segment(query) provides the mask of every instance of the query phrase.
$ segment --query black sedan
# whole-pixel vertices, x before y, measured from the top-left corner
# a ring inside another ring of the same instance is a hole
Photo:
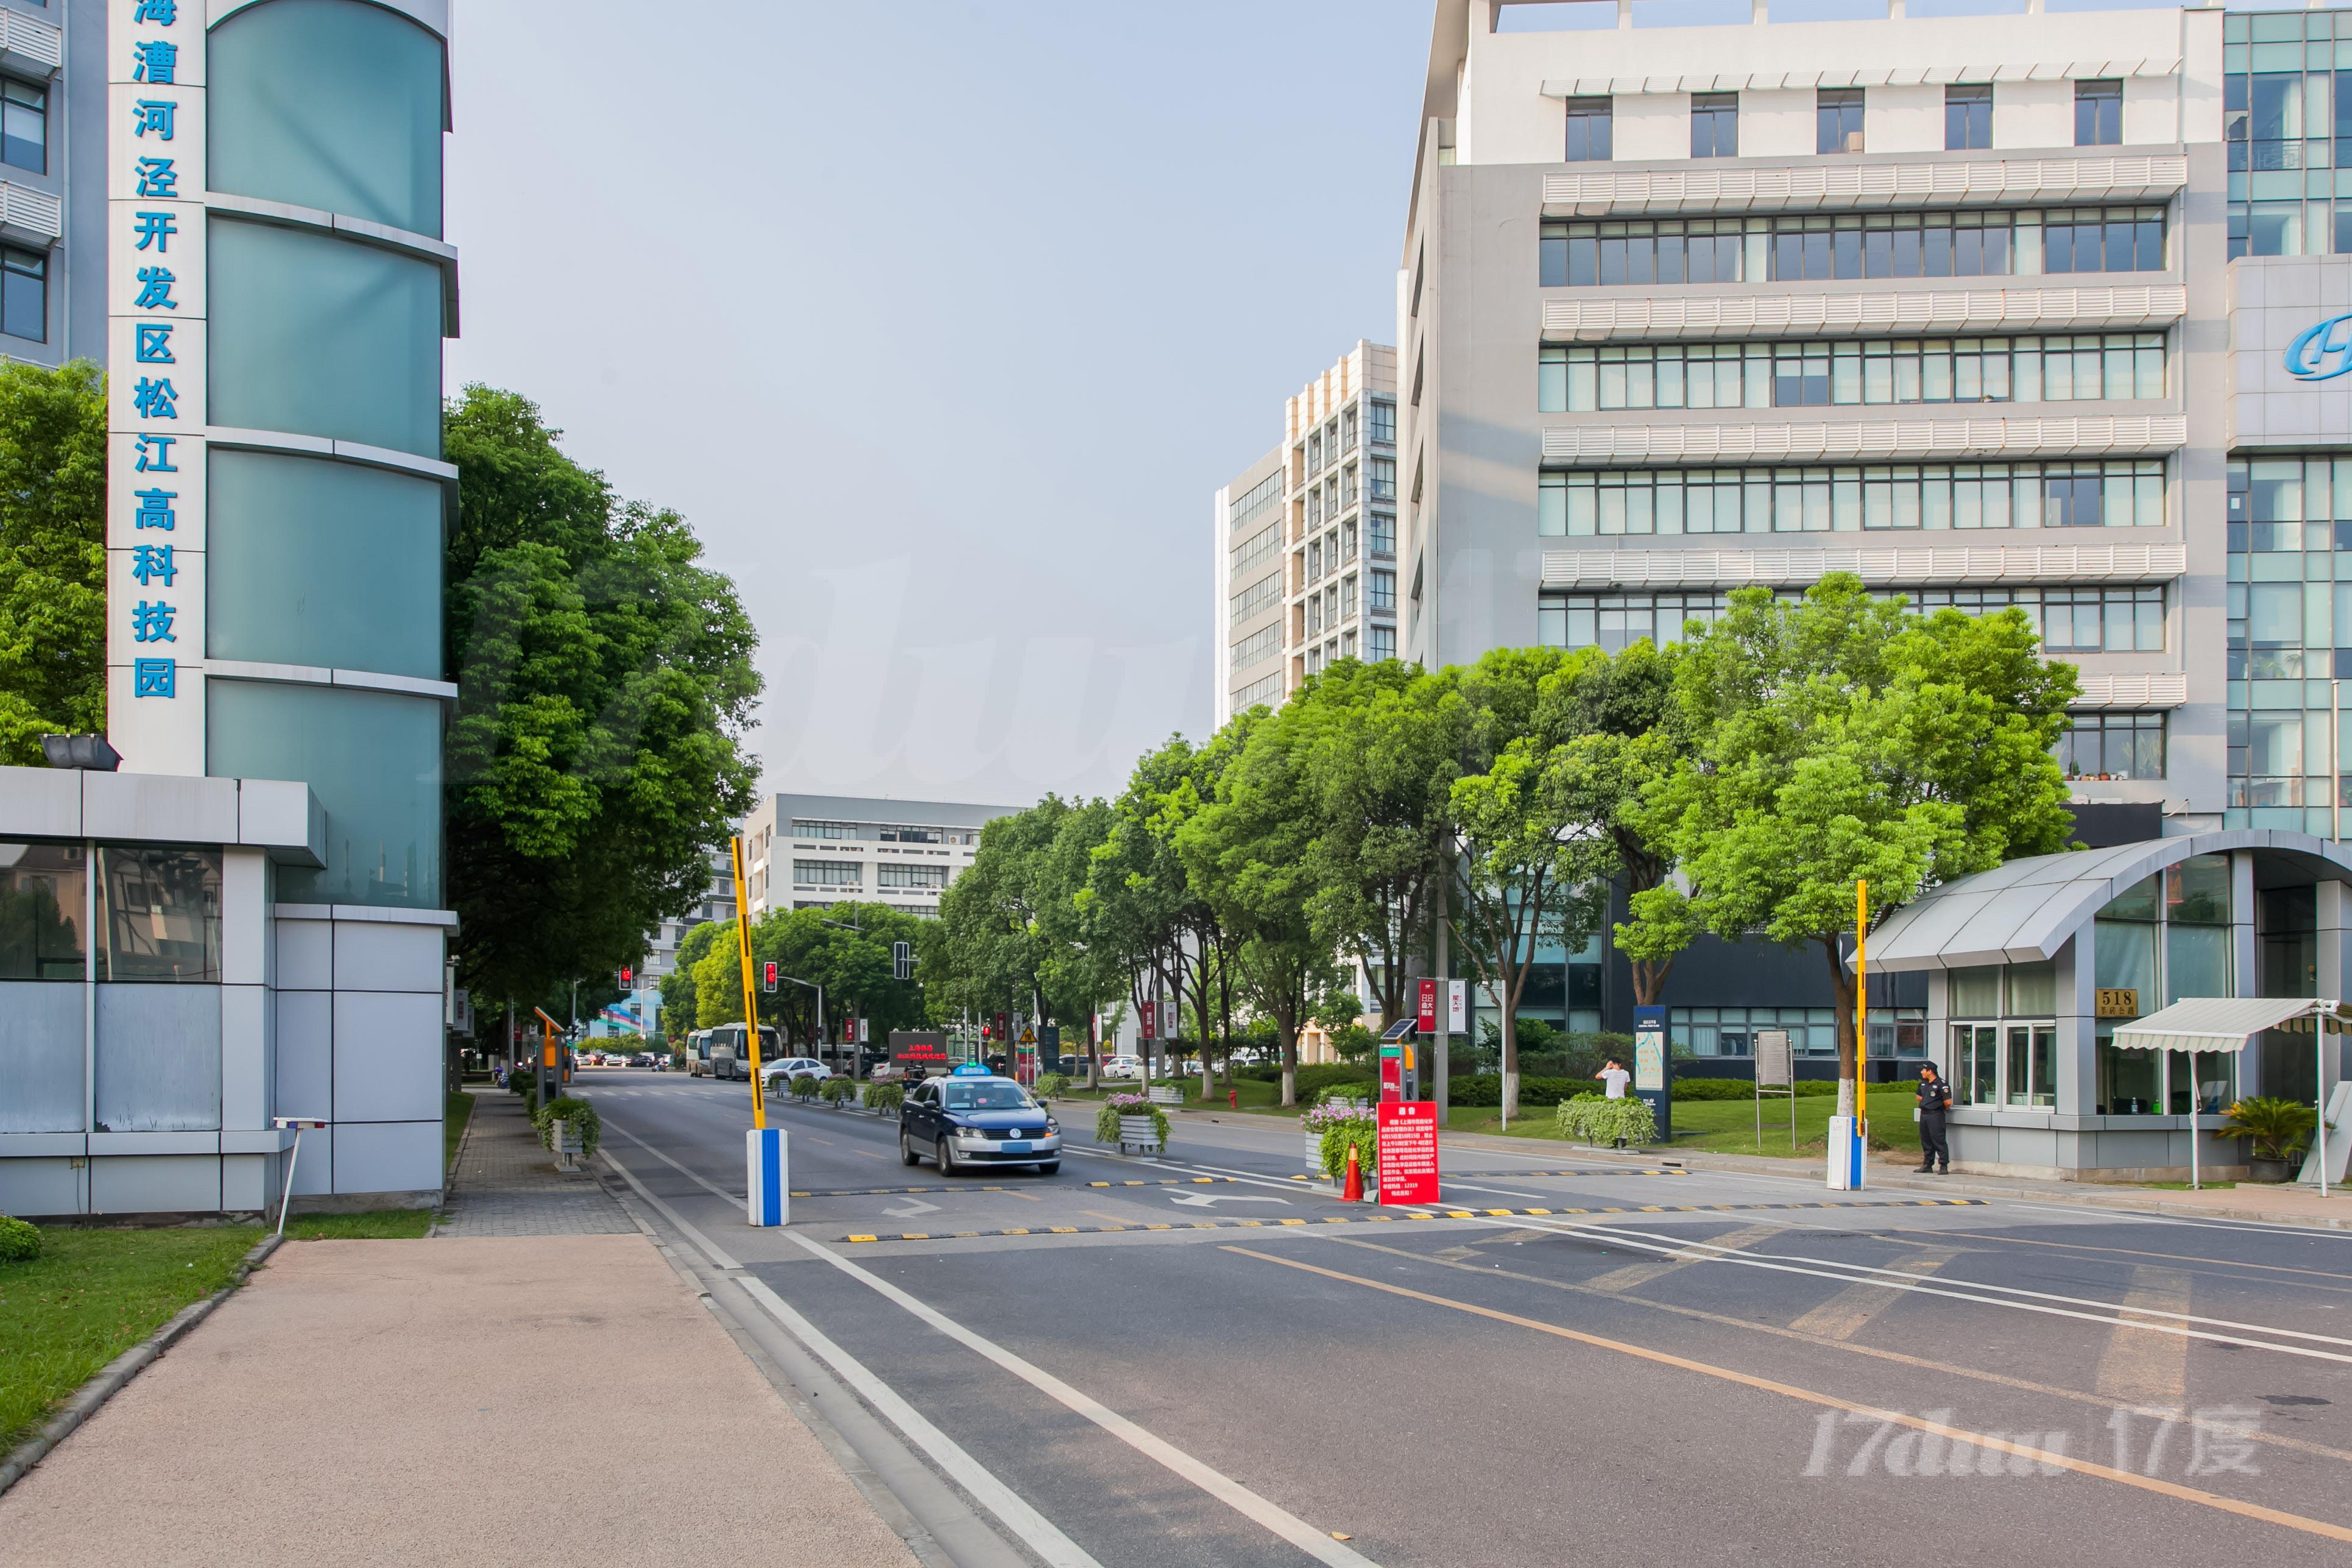
[[[1031,1164],[1045,1175],[1060,1170],[1059,1125],[1021,1084],[1001,1077],[961,1073],[922,1082],[910,1090],[901,1107],[899,1143],[903,1162],[911,1167],[930,1154],[943,1175],[953,1176],[973,1164]]]

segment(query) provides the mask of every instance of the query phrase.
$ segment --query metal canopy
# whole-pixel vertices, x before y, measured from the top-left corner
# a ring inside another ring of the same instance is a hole
[[[2263,1031],[2319,1013],[2338,1014],[2336,1002],[2305,998],[2186,998],[2114,1031],[2112,1045],[2121,1048],[2231,1053],[2241,1052]]]

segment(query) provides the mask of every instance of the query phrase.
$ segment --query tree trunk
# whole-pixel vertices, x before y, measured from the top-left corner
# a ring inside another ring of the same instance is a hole
[[[1501,1022],[1501,1101],[1505,1121],[1517,1114],[1518,1070],[1515,1010],[1506,1006]],[[1507,994],[1516,996],[1517,986],[1506,985]]]
[[[1633,962],[1631,966],[1637,1005],[1660,1005],[1664,986],[1674,964],[1674,959],[1670,958],[1651,962]]]
[[[1295,1022],[1278,1021],[1278,1037],[1281,1059],[1280,1106],[1287,1108],[1297,1104],[1297,1079],[1298,1061],[1297,1029]]]
[[[1855,1033],[1856,1013],[1856,995],[1853,977],[1843,960],[1836,937],[1823,939],[1834,995],[1837,1001],[1837,1036],[1839,1069],[1838,1116],[1855,1115],[1858,1048]]]

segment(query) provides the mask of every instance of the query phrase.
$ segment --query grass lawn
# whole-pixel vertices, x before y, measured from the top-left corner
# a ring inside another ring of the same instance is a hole
[[[446,1095],[445,1105],[445,1172],[452,1165],[464,1131],[470,1118],[476,1097],[470,1093],[460,1092]]]
[[[346,1214],[298,1215],[289,1217],[284,1234],[289,1241],[328,1239],[413,1239],[425,1237],[436,1216],[430,1209],[370,1211]]]
[[[149,1335],[181,1309],[223,1287],[262,1233],[257,1226],[220,1226],[138,1230],[44,1228],[41,1257],[0,1267],[0,1453],[32,1433],[60,1404],[114,1358]]]
[[[1764,1108],[1765,1124],[1760,1146],[1757,1137],[1755,1103],[1751,1100],[1677,1100],[1673,1105],[1671,1148],[1816,1160],[1826,1155],[1827,1121],[1835,1110],[1835,1097],[1805,1097],[1796,1100],[1796,1146],[1791,1150],[1787,1122],[1787,1101],[1769,1101]],[[1448,1131],[1561,1142],[1554,1107],[1525,1107],[1505,1130],[1497,1108],[1452,1107],[1445,1124]],[[1891,1111],[1883,1110],[1873,1117],[1873,1149],[1916,1152],[1919,1148],[1916,1124],[1910,1120],[1910,1100],[1904,1096]]]

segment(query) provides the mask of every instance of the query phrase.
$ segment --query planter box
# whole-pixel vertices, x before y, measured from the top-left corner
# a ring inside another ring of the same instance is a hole
[[[1147,1116],[1132,1116],[1121,1115],[1119,1119],[1118,1150],[1123,1153],[1131,1152],[1156,1155],[1162,1151],[1162,1143],[1154,1120]]]
[[[1304,1162],[1309,1171],[1319,1174],[1321,1171],[1321,1140],[1318,1134],[1308,1133],[1304,1135]]]

